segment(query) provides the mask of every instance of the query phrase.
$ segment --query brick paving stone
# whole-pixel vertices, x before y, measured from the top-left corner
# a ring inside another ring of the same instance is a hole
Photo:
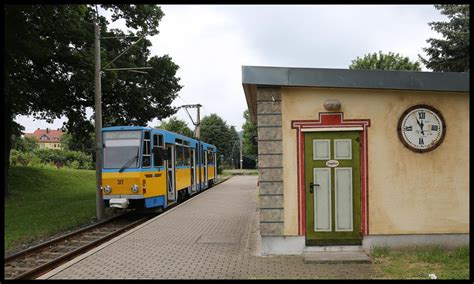
[[[229,180],[210,189],[170,212],[153,220],[149,223],[51,276],[50,279],[255,279],[316,279],[320,278],[359,279],[371,278],[374,273],[371,264],[323,264],[305,263],[302,256],[257,256],[258,221],[256,176],[235,176]]]

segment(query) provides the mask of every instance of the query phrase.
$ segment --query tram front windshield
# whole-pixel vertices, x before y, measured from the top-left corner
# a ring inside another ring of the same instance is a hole
[[[141,135],[141,131],[109,131],[104,132],[103,141],[104,139],[103,157],[103,169],[117,169],[134,168],[138,168],[139,163],[139,159]]]

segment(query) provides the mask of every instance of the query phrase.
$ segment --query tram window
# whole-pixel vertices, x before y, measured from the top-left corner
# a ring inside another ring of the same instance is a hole
[[[159,136],[158,140],[158,144],[159,146],[164,148],[163,135],[157,135]]]
[[[156,133],[153,137],[153,142],[154,140],[153,147],[153,153],[154,167],[159,167],[164,165],[163,152],[164,151],[160,148],[159,147],[159,135],[156,135]]]
[[[208,164],[214,164],[214,156],[213,152],[209,151],[208,152]]]
[[[178,166],[182,166],[183,164],[183,147],[178,145],[176,147],[176,165]]]
[[[189,146],[187,149],[188,151],[188,165],[191,166],[192,166],[192,150]]]
[[[142,167],[150,167],[151,165],[150,143],[150,133],[149,131],[145,131],[144,134],[143,146],[142,159]]]
[[[184,149],[184,164],[185,166],[189,166],[191,165],[190,156],[190,148],[188,147],[183,147]]]

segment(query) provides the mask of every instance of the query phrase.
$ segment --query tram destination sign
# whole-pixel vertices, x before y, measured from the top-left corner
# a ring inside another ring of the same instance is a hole
[[[104,134],[104,138],[107,140],[128,139],[140,139],[141,137],[141,131],[111,131],[109,132],[105,132]]]

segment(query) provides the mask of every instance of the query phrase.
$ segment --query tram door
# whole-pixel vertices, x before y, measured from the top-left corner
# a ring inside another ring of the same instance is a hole
[[[202,145],[199,145],[198,148],[198,183],[200,185],[198,185],[200,192],[203,188],[202,182],[203,184],[202,177],[202,161],[203,153],[202,149],[203,149]]]
[[[206,151],[208,150],[204,151],[204,181],[205,187],[208,187],[208,151]]]
[[[213,183],[215,183],[217,180],[218,175],[217,174],[217,153],[215,152],[211,154],[214,156],[214,179]]]
[[[168,159],[166,164],[167,172],[167,198],[168,202],[173,202],[176,200],[175,171],[175,162],[176,158],[175,149],[175,145],[170,144],[166,144],[166,149],[168,153]]]
[[[191,148],[191,167],[192,165],[191,172],[191,190],[192,192],[196,192],[197,185],[196,182],[196,152],[194,148]]]

